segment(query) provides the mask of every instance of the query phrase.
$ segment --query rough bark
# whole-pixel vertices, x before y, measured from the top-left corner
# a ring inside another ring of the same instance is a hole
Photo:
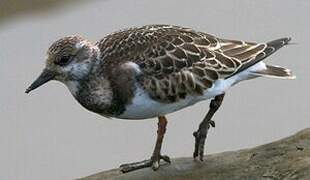
[[[158,179],[163,180],[167,179],[172,180],[185,180],[189,179],[194,180],[204,179],[213,180],[222,180],[227,179],[231,180],[236,179],[261,179],[265,180],[300,179],[310,180],[310,127],[294,135],[284,139],[260,146],[254,148],[208,155],[203,162],[194,161],[191,157],[187,158],[177,158],[172,160],[172,164],[162,165],[159,170],[155,172],[148,168],[125,174],[123,174],[117,169],[102,172],[80,179],[81,180],[101,180],[108,179],[127,180]]]

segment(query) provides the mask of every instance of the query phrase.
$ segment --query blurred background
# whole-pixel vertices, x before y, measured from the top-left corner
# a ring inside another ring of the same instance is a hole
[[[216,128],[210,131],[207,141],[207,153],[213,153],[251,147],[276,140],[310,126],[310,105],[309,84],[310,80],[309,59],[309,32],[310,1],[268,0],[253,1],[241,0],[229,1],[221,0],[217,1],[199,0],[192,1],[182,0],[104,0],[98,1],[14,0],[1,0],[0,5],[0,80],[1,84],[0,103],[0,180],[37,180],[74,179],[107,169],[118,167],[122,163],[137,161],[149,158],[154,147],[157,123],[155,119],[138,121],[110,120],[85,110],[73,98],[65,86],[57,82],[52,82],[28,95],[24,94],[25,89],[37,76],[44,66],[45,52],[52,42],[66,35],[79,34],[95,42],[111,32],[127,27],[161,23],[187,26],[225,38],[263,42],[290,35],[297,45],[286,46],[268,59],[271,64],[277,64],[292,69],[297,76],[296,80],[290,81],[261,78],[239,84],[229,91],[221,108],[215,116]],[[192,156],[194,141],[192,134],[207,111],[209,102],[206,101],[176,113],[169,115],[168,130],[164,141],[162,153],[173,157]]]

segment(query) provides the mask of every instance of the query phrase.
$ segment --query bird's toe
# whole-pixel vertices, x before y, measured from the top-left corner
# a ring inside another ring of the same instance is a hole
[[[161,159],[170,164],[171,162],[170,157],[166,155],[161,155]]]
[[[162,160],[170,164],[171,162],[170,157],[166,155],[155,155],[157,156],[152,156],[152,158],[151,159],[138,162],[126,164],[121,165],[120,167],[120,171],[124,173],[126,173],[140,169],[147,168],[145,167],[150,167],[155,171],[159,169],[160,167],[160,160]]]
[[[197,131],[193,133],[193,135],[195,138],[195,147],[193,155],[194,159],[196,159],[199,155],[199,160],[202,161],[203,161],[204,153],[204,149],[206,137],[207,132],[200,129],[200,130]]]

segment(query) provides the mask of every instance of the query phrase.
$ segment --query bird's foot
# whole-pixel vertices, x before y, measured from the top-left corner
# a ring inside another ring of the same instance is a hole
[[[152,156],[151,159],[138,162],[126,164],[121,165],[120,168],[121,172],[126,173],[140,169],[141,169],[145,168],[150,167],[155,171],[159,169],[160,165],[160,160],[164,160],[166,162],[170,164],[171,162],[169,157],[165,155],[159,155],[157,156]]]
[[[207,126],[208,127],[199,127],[199,129],[193,133],[193,135],[195,138],[195,147],[194,151],[193,156],[195,159],[199,156],[199,160],[202,161],[203,161],[204,153],[204,148],[207,135],[210,124],[213,127],[215,127],[215,122],[211,120],[209,120]]]

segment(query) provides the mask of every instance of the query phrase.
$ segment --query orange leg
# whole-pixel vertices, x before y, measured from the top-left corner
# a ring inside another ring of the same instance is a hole
[[[159,168],[161,159],[165,161],[166,162],[170,163],[170,158],[167,156],[165,156],[161,155],[161,148],[165,132],[166,132],[167,120],[164,116],[160,116],[159,118],[158,116],[158,123],[157,138],[156,143],[152,156],[149,160],[144,160],[144,161],[127,164],[121,165],[120,167],[122,172],[125,173],[140,169],[148,167],[152,167],[153,170],[157,170]]]

